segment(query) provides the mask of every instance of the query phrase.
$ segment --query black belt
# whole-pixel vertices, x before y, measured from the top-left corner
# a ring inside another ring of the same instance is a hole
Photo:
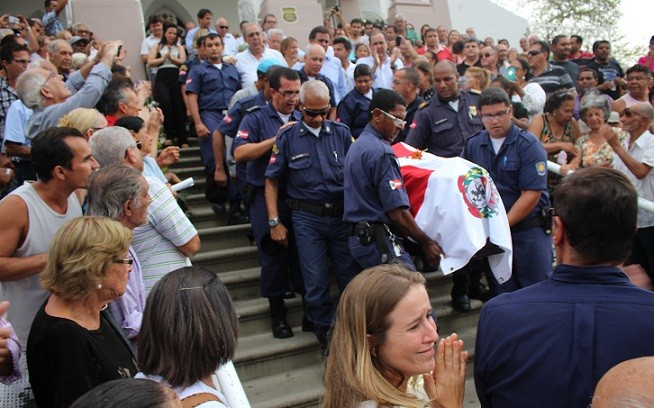
[[[531,228],[538,227],[542,227],[541,219],[537,216],[530,219],[524,220],[516,224],[510,228],[512,233],[518,232],[524,230]]]
[[[320,216],[342,217],[344,210],[344,206],[343,202],[323,203],[316,203],[308,201],[292,199],[288,198],[287,201],[290,209],[294,211],[302,211],[313,215]]]

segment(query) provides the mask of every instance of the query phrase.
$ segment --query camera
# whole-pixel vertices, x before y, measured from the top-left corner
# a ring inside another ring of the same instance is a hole
[[[337,5],[333,7],[333,10],[336,11],[340,11],[340,6]]]
[[[20,23],[20,19],[14,16],[9,16],[8,19],[9,24],[12,25],[16,25]]]

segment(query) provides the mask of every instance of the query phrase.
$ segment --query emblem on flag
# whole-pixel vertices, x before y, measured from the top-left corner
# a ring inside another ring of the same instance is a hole
[[[498,193],[492,181],[484,170],[478,167],[472,167],[466,174],[458,177],[457,181],[457,185],[467,206],[470,213],[477,218],[490,218],[500,213],[497,207],[498,201]]]

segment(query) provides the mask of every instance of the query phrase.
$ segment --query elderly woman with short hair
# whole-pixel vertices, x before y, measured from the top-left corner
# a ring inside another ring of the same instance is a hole
[[[205,268],[195,266],[175,270],[162,278],[154,287],[148,298],[138,345],[138,364],[141,371],[136,378],[148,378],[171,387],[178,395],[185,406],[192,401],[188,406],[201,407],[225,407],[225,397],[212,386],[211,375],[222,365],[233,358],[237,343],[237,318],[229,292],[215,273]]]
[[[605,135],[609,132],[613,132],[617,134],[621,143],[629,138],[629,134],[621,129],[616,127],[612,127],[606,123],[611,113],[610,105],[605,96],[595,91],[590,91],[581,99],[579,109],[580,116],[590,130],[577,139],[575,145],[581,152],[581,167],[593,167],[600,166],[611,167],[615,154],[613,150],[606,140]]]
[[[147,222],[147,212],[151,199],[148,192],[148,183],[141,173],[136,169],[121,165],[111,165],[102,168],[92,175],[88,189],[88,215],[107,217],[119,222],[125,227],[131,230]],[[125,293],[109,304],[109,310],[124,333],[131,340],[135,340],[139,332],[145,305],[145,292],[140,263],[134,249],[130,246],[128,250],[128,258],[133,261],[132,268]]]
[[[37,405],[41,407],[68,407],[79,397],[99,384],[115,379],[132,377],[136,372],[134,355],[128,343],[111,317],[105,310],[108,303],[124,293],[132,260],[126,257],[132,233],[117,222],[104,218],[84,216],[76,218],[63,225],[54,237],[48,256],[47,264],[40,277],[40,284],[51,294],[34,318],[27,344],[27,359],[30,381]]]

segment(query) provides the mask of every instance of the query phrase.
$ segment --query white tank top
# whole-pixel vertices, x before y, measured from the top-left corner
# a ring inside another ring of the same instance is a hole
[[[60,227],[69,220],[82,215],[82,210],[77,197],[74,193],[69,197],[66,214],[60,214],[51,209],[41,198],[30,183],[26,183],[9,194],[19,196],[26,204],[28,211],[29,228],[23,244],[14,252],[13,257],[20,258],[48,252],[53,237]],[[20,280],[2,282],[3,299],[12,302],[7,318],[12,324],[24,351],[27,344],[28,334],[35,315],[49,294],[39,283],[39,273]]]

